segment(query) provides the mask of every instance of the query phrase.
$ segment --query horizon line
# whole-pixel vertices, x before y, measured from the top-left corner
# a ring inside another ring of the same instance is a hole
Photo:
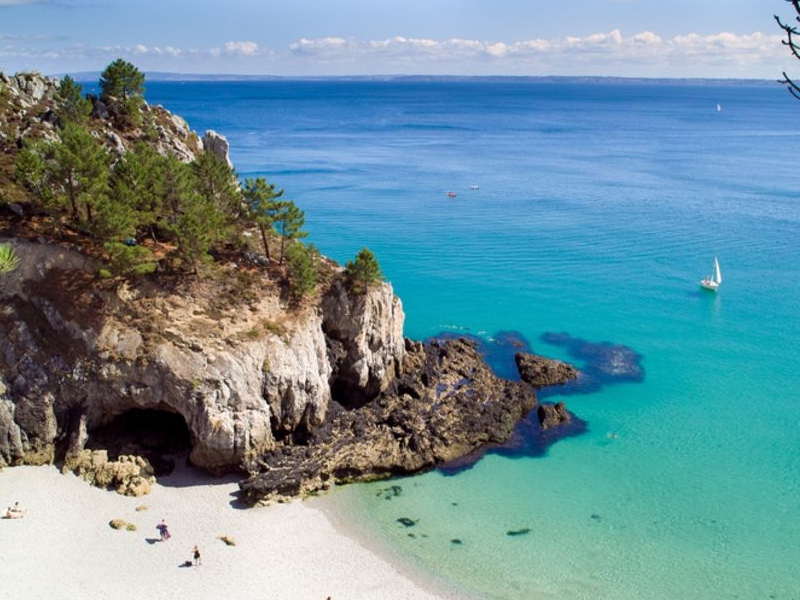
[[[156,81],[182,81],[215,80],[240,81],[255,80],[430,80],[568,80],[667,82],[689,82],[744,83],[781,83],[780,80],[754,77],[682,76],[642,76],[620,75],[526,75],[492,74],[467,75],[459,74],[333,74],[316,75],[310,74],[294,75],[228,73],[192,73],[165,71],[152,71],[142,70],[146,78]],[[58,78],[68,75],[81,82],[88,81],[82,78],[98,78],[102,72],[92,70],[75,72],[65,71],[44,75]]]

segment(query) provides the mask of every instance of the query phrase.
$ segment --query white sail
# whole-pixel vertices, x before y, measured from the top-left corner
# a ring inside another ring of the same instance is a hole
[[[722,280],[721,272],[718,260],[716,256],[715,255],[714,262],[714,276],[713,278],[717,285],[721,284]]]

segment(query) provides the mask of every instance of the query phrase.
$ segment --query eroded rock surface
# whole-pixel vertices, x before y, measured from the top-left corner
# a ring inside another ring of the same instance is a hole
[[[335,408],[325,425],[313,431],[307,445],[283,448],[248,465],[256,473],[241,484],[244,499],[250,504],[270,502],[325,488],[335,482],[371,479],[376,477],[417,471],[454,460],[485,446],[502,443],[509,439],[518,420],[536,405],[536,394],[530,385],[498,378],[485,363],[472,342],[464,338],[424,344],[407,340],[405,361],[400,375],[374,400],[358,409]]]
[[[149,409],[181,415],[192,437],[190,462],[213,473],[238,469],[247,458],[272,450],[278,442],[304,438],[309,430],[322,424],[331,406],[331,387],[337,387],[338,372],[347,377],[347,386],[354,394],[387,388],[402,362],[402,307],[387,283],[376,287],[363,296],[351,299],[345,287],[333,285],[335,297],[346,305],[336,340],[343,356],[331,356],[322,322],[331,323],[332,313],[315,306],[288,313],[268,280],[248,304],[218,298],[236,290],[191,288],[169,291],[144,283],[139,285],[103,283],[94,276],[97,265],[88,257],[67,248],[16,239],[10,241],[23,260],[18,270],[4,276],[0,299],[0,465],[52,461],[60,446],[81,451],[93,432],[129,410]]]

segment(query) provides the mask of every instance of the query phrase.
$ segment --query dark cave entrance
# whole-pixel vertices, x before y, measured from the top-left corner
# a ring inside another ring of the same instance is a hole
[[[151,409],[132,409],[114,418],[108,423],[91,431],[85,447],[89,449],[104,449],[108,451],[109,459],[113,460],[122,455],[138,455],[147,458],[153,466],[157,477],[167,475],[173,471],[177,462],[181,462],[185,459],[192,447],[192,437],[186,423],[181,415],[173,412]]]

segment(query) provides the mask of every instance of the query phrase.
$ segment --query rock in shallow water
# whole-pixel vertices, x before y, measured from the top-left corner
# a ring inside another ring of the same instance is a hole
[[[307,446],[286,447],[277,452],[264,454],[250,465],[254,474],[240,485],[245,502],[262,503],[329,487],[332,483],[372,479],[422,470],[459,458],[487,445],[506,442],[519,419],[536,405],[534,388],[526,384],[498,378],[485,363],[472,341],[457,339],[442,342],[434,340],[426,344],[407,341],[403,371],[382,394],[359,409],[345,409],[334,404],[326,422],[312,431]]]
[[[577,371],[573,366],[563,362],[527,353],[517,353],[514,358],[522,380],[528,383],[537,389],[548,386],[561,385],[577,377]]]

